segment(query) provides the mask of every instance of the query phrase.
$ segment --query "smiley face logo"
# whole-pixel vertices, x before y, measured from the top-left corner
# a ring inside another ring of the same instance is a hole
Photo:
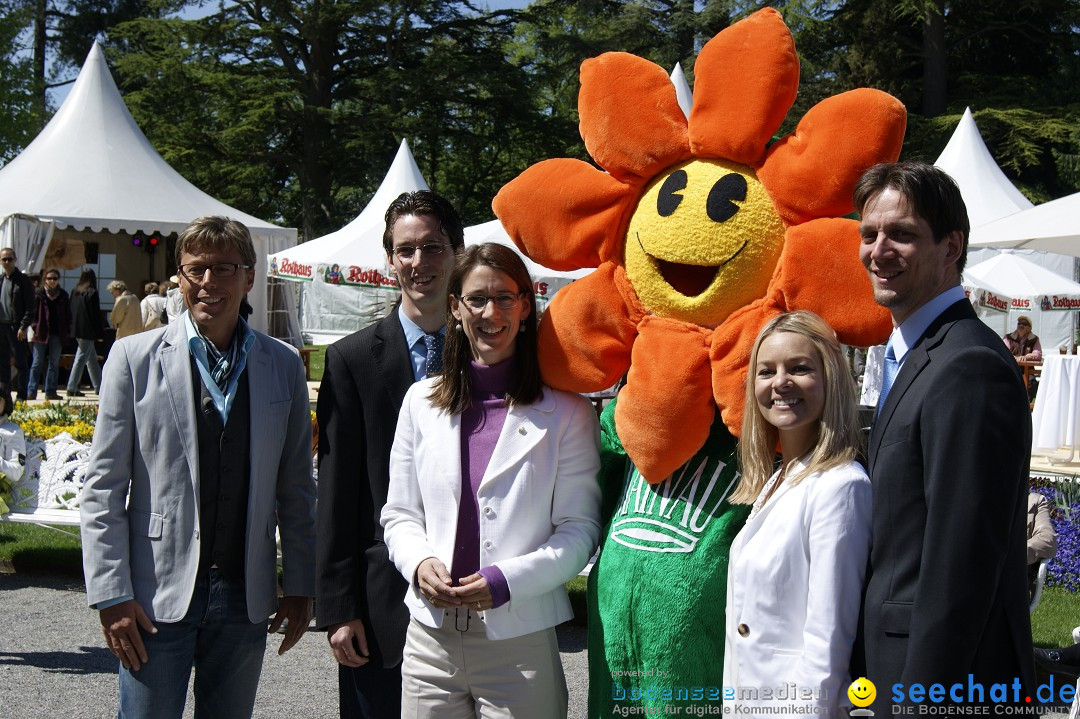
[[[871,681],[864,677],[861,677],[852,682],[848,689],[848,697],[854,706],[864,708],[872,704],[876,696],[876,687]]]

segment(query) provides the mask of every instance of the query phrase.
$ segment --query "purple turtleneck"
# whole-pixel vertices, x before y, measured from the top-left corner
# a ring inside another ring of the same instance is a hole
[[[491,590],[494,608],[504,604],[510,600],[510,591],[504,575],[495,565],[480,567],[480,542],[478,490],[495,448],[506,419],[507,409],[505,402],[506,393],[517,372],[516,361],[511,358],[490,366],[472,362],[469,366],[471,405],[461,416],[461,488],[455,548],[451,568],[451,576],[456,581],[478,572],[486,579]]]

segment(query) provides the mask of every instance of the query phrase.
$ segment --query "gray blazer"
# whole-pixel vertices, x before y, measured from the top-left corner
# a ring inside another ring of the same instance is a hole
[[[113,346],[103,372],[100,405],[87,475],[81,498],[82,542],[89,605],[131,594],[154,621],[177,622],[186,614],[192,595],[200,553],[199,494],[200,483],[192,367],[183,322],[172,322],[167,327],[126,337]],[[257,331],[246,364],[250,393],[251,441],[245,572],[248,615],[251,622],[263,622],[277,609],[276,530],[280,526],[285,595],[314,596],[315,487],[311,471],[311,427],[305,374],[296,350]]]

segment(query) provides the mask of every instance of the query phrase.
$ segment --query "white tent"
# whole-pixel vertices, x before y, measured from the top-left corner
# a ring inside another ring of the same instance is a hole
[[[1080,310],[1080,284],[1059,275],[1021,256],[1013,254],[1000,254],[976,265],[966,268],[964,274],[965,284],[970,283],[977,287],[983,287],[995,290],[1011,298],[1011,309],[1026,312],[1036,308],[1045,311]]]
[[[268,260],[271,276],[303,282],[301,321],[303,332],[317,344],[330,342],[376,321],[387,314],[399,297],[398,287],[390,275],[382,242],[386,207],[401,193],[429,188],[412,155],[407,142],[403,140],[384,180],[369,203],[356,219],[335,232],[270,256]],[[593,270],[586,269],[566,273],[550,270],[525,258],[539,306],[542,310],[555,291]],[[465,245],[495,242],[517,249],[497,219],[480,225],[465,228]]]
[[[204,215],[224,215],[242,222],[251,230],[258,256],[279,250],[296,243],[296,230],[277,226],[241,212],[200,191],[169,166],[150,144],[128,111],[110,73],[101,47],[95,42],[66,100],[45,128],[23,152],[0,170],[0,246],[13,246],[24,265],[39,270],[54,229],[118,233],[178,233],[194,218]],[[253,307],[252,325],[265,331],[268,327],[266,273],[260,267],[249,300]],[[275,320],[276,333],[284,336],[291,328],[298,337],[295,316]]]
[[[675,87],[677,100],[685,116],[689,118],[692,107],[692,92],[680,63],[676,63],[675,67],[670,75],[671,81]]]
[[[991,155],[983,140],[969,108],[964,113],[948,143],[934,164],[948,173],[959,185],[967,209],[971,227],[977,227],[997,219],[1032,207],[1032,203],[1009,181]]]
[[[1020,248],[1045,251],[1080,257],[1080,193],[1076,193],[1034,207],[973,229],[971,235],[972,247],[997,248]]]
[[[1005,176],[985,145],[969,107],[964,113],[947,145],[935,163],[957,181],[967,208],[972,229],[967,263],[970,268],[1002,254],[1002,250],[985,248],[978,240],[984,228],[1002,222],[1009,222],[1037,209]],[[1031,317],[1036,333],[1042,337],[1045,346],[1068,346],[1072,340],[1073,316],[1067,313],[1044,313],[1036,307],[1016,308],[1010,305],[1007,312],[1001,312],[1000,303],[1012,298],[1003,286],[997,294],[985,284],[975,298],[975,304],[983,321],[1000,334],[1014,330],[1016,317],[1022,313]],[[1026,259],[1063,278],[1070,279],[1074,276],[1073,258],[1042,252],[1021,252]]]

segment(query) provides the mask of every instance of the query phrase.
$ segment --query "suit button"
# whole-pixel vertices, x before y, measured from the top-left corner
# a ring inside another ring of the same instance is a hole
[[[737,629],[740,636],[744,637],[748,637],[750,633],[749,627],[744,623],[740,623]]]

